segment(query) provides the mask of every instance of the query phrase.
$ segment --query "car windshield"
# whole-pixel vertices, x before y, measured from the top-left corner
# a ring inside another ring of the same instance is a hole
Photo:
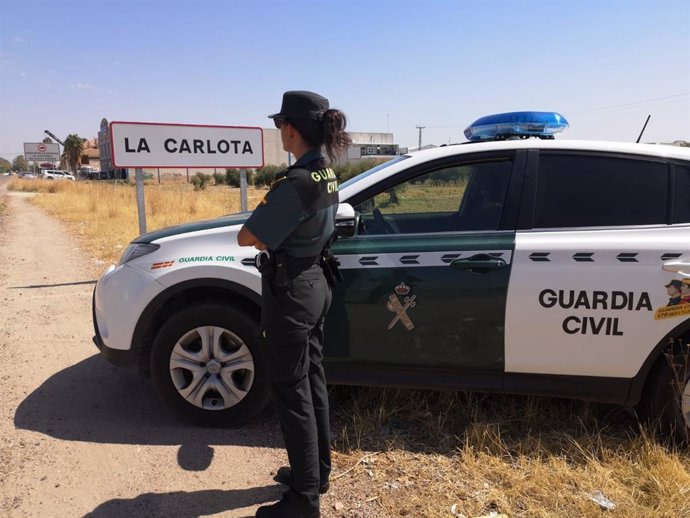
[[[379,171],[410,157],[406,155],[402,155],[381,164],[371,169],[365,171],[353,177],[341,184],[340,183],[339,189],[343,189]]]

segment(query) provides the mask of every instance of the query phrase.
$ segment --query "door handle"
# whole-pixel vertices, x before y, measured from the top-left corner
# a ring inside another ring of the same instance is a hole
[[[663,262],[662,266],[663,270],[670,272],[679,273],[683,275],[690,276],[690,256],[683,256],[667,261]]]
[[[467,271],[475,273],[485,273],[498,270],[506,267],[506,263],[503,259],[494,257],[487,254],[479,254],[468,258],[456,259],[450,263],[450,266],[455,269],[462,271]]]

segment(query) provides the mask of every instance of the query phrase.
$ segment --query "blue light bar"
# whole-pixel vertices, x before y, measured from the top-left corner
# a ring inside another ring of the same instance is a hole
[[[566,129],[569,125],[566,119],[561,115],[555,112],[541,112],[525,111],[523,112],[511,112],[486,116],[477,120],[464,130],[465,137],[470,141],[493,140],[504,140],[510,138],[523,138],[536,137],[546,139],[552,139],[554,134]]]

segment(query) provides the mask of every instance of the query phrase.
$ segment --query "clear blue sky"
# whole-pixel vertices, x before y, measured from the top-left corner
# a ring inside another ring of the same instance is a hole
[[[40,142],[45,128],[62,137],[72,132],[90,138],[96,136],[101,118],[112,120],[232,125],[271,126],[265,115],[278,111],[283,90],[306,89],[322,93],[347,114],[351,131],[392,132],[400,146],[417,146],[417,125],[424,125],[423,143],[463,142],[462,130],[477,117],[497,112],[523,110],[557,110],[572,124],[562,138],[635,141],[648,113],[652,116],[643,141],[690,140],[690,0],[621,1],[490,1],[432,0],[419,1],[195,0],[105,0],[75,1],[0,0],[0,156],[10,159],[23,151],[22,142]]]

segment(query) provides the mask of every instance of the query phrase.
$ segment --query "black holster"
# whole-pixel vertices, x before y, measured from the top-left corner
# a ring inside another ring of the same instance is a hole
[[[343,278],[342,272],[340,270],[340,263],[333,254],[330,248],[324,248],[320,258],[320,265],[322,268],[326,281],[331,288],[335,287],[338,283],[342,282]]]
[[[274,286],[278,289],[286,289],[290,286],[288,269],[289,265],[289,257],[283,253],[271,251],[261,251],[255,258],[255,264],[262,276],[272,276],[274,280]]]

